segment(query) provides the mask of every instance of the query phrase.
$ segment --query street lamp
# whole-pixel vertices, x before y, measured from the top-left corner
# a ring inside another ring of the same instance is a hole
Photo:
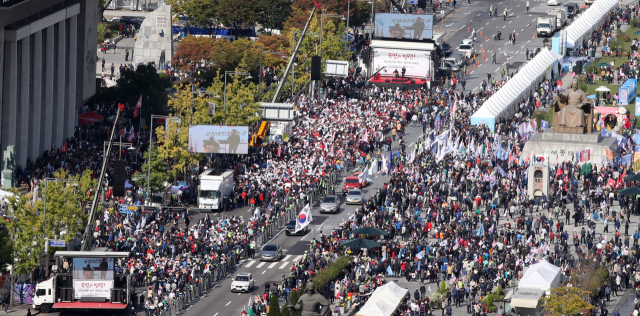
[[[263,78],[262,63],[262,58],[263,54],[271,55],[284,56],[284,53],[280,52],[265,51],[261,50],[260,53],[260,58],[259,77],[258,97],[258,102],[262,101],[261,100],[261,86]]]
[[[233,74],[243,76],[247,76],[247,79],[252,79],[253,77],[248,72],[230,71],[225,71],[225,81],[224,85],[223,104],[223,111],[225,115],[224,120],[224,124],[226,124],[226,93],[227,79],[227,75],[229,74]]]

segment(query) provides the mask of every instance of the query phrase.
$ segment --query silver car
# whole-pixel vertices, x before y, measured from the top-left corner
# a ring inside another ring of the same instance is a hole
[[[349,190],[347,195],[346,198],[346,204],[363,204],[363,198],[362,191],[360,190]]]
[[[320,205],[320,213],[326,213],[324,212],[333,213],[338,213],[340,209],[340,203],[338,197],[335,195],[327,195],[329,196],[325,196]]]
[[[282,250],[280,246],[272,244],[268,244],[263,247],[260,258],[261,261],[278,261],[282,256]]]

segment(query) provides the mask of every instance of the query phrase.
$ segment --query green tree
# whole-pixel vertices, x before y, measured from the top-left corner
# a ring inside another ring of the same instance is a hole
[[[261,0],[261,12],[259,22],[264,27],[268,29],[277,29],[279,30],[283,28],[283,23],[288,20],[291,15],[292,9],[292,2],[289,0]]]
[[[108,6],[109,6],[112,1],[113,0],[99,0],[99,19],[100,17],[101,21],[105,21],[106,20],[104,17],[104,12]]]
[[[13,264],[14,260],[13,255],[13,247],[11,239],[7,229],[3,227],[0,231],[0,273],[4,274],[8,271],[9,265]]]
[[[576,316],[596,307],[586,302],[590,294],[590,292],[574,287],[559,287],[561,288],[551,289],[552,294],[541,299],[543,307],[553,316]]]
[[[158,150],[154,149],[152,150],[151,167],[151,176],[149,180],[152,192],[161,192],[164,188],[164,182],[169,179],[167,174],[165,170],[168,164],[164,160],[160,158]],[[148,149],[144,155],[146,160],[146,161],[142,166],[141,171],[134,174],[134,177],[140,179],[138,182],[141,187],[147,187],[147,174],[149,170],[149,152]],[[148,192],[144,193],[148,195]]]
[[[277,296],[278,295],[271,295],[269,309],[268,316],[282,316],[282,314],[280,310],[279,302]]]
[[[296,290],[295,289],[291,291],[290,301],[290,305],[296,305],[299,299],[300,295],[300,293]],[[302,311],[295,311],[290,314],[293,316],[301,316]]]
[[[220,76],[215,78],[212,84],[207,90],[210,93],[217,94],[220,98],[215,98],[216,108],[216,113],[213,117],[213,124],[216,125],[220,124],[236,126],[248,126],[252,123],[260,120],[260,105],[255,101],[257,86],[245,77],[236,75],[227,75],[226,94],[225,93],[225,82],[222,72]],[[203,107],[197,110],[202,112],[206,117],[207,109],[207,105],[205,101]],[[242,63],[237,71],[247,71],[242,69]],[[226,96],[226,107],[225,104],[225,94]],[[207,115],[207,125],[209,123]]]
[[[14,260],[11,273],[9,277],[12,289],[21,276],[29,275],[43,260],[44,244],[42,225],[43,214],[31,205],[31,195],[19,195],[17,190],[13,190],[14,195],[8,198],[7,210],[10,216],[10,221],[4,225],[10,237],[13,248],[12,256]],[[14,291],[11,291],[10,303],[13,308],[14,304],[13,295]]]

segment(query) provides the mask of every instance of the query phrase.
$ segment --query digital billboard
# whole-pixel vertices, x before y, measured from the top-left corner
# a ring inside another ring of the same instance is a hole
[[[384,74],[392,74],[396,69],[401,75],[402,68],[405,67],[406,72],[405,77],[430,77],[432,61],[430,55],[429,51],[408,50],[396,49],[374,48],[373,51],[373,61],[374,69],[379,69],[385,66],[387,67]]]
[[[433,39],[433,15],[425,14],[412,14],[390,13],[377,13],[375,19],[375,36],[382,38],[393,38],[416,39]]]
[[[73,280],[74,296],[77,300],[83,297],[100,297],[109,298],[111,289],[113,288],[114,272],[114,258],[73,258]]]
[[[189,128],[189,152],[202,153],[237,154],[248,154],[249,140],[249,132],[247,126],[223,126],[201,125],[191,125]]]

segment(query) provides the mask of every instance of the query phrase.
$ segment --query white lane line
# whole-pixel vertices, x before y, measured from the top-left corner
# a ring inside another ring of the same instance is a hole
[[[527,43],[528,43],[532,40],[528,40]]]
[[[476,91],[478,88],[477,87],[472,90],[472,91]]]
[[[294,258],[293,262],[295,263],[302,259],[303,255],[301,255],[297,256],[296,258]]]
[[[247,212],[249,212],[247,213],[251,212],[251,210],[250,208]]]
[[[292,258],[292,255],[286,255],[283,260],[284,261],[288,261],[291,256]]]
[[[266,264],[266,262],[262,262],[256,266],[256,268],[260,268]]]
[[[289,263],[290,262],[285,262],[278,268],[280,269],[284,269]]]
[[[515,6],[517,7],[521,6],[519,5]]]
[[[524,48],[526,46],[524,45],[523,44],[521,48]]]
[[[474,70],[470,72],[470,74],[474,74],[472,73],[476,70]]]
[[[511,22],[513,21],[509,21],[509,25]]]
[[[228,306],[232,301],[230,301],[224,306]]]
[[[266,270],[265,270],[260,274],[265,274],[266,272]]]
[[[489,23],[488,21],[486,25],[489,25],[490,21]]]
[[[482,15],[480,14],[476,15],[478,16]]]
[[[500,67],[499,67],[493,72],[496,72],[500,70]]]
[[[521,29],[521,33],[523,30],[525,29]]]
[[[274,267],[274,266],[278,264],[278,262],[274,262],[267,267],[270,269]]]
[[[246,267],[250,267],[257,262],[255,261],[251,261],[246,265],[244,266]]]
[[[220,313],[217,313],[212,316],[216,316]]]

